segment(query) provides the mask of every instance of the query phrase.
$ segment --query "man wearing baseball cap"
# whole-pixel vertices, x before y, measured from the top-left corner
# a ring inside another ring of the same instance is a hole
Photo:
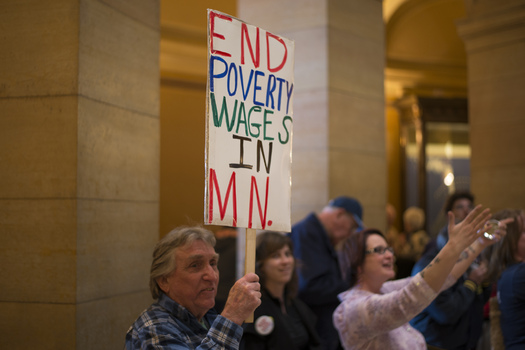
[[[294,225],[289,235],[293,242],[295,258],[299,261],[299,291],[298,295],[314,312],[317,316],[316,328],[321,338],[325,350],[341,349],[338,334],[332,323],[332,315],[339,302],[337,295],[350,287],[342,278],[336,251],[336,246],[353,233],[363,229],[363,212],[361,204],[355,198],[340,196],[330,201],[319,214],[311,213],[302,220]]]

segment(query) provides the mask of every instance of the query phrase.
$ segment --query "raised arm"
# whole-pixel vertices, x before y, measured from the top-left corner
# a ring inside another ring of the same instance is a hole
[[[487,247],[497,242],[503,238],[506,234],[506,225],[514,220],[513,218],[506,218],[508,219],[501,220],[498,229],[495,234],[495,239],[491,240],[487,239],[481,234],[479,238],[477,239],[462,252],[459,259],[452,269],[451,274],[456,280],[464,273],[479,254]]]
[[[452,273],[452,276],[456,279],[463,274],[477,256],[491,242],[485,242],[488,240],[478,241],[482,234],[480,230],[491,216],[489,209],[483,209],[481,205],[477,205],[475,209],[471,211],[463,221],[457,224],[454,223],[454,213],[448,212],[449,224],[449,239],[447,243],[432,261],[420,274],[423,278],[434,291],[439,291],[443,285],[448,275]]]

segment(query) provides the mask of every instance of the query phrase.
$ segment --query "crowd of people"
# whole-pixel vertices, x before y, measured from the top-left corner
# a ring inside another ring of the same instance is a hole
[[[424,212],[418,208],[409,208],[403,215],[404,228],[401,232],[366,227],[363,221],[363,209],[358,200],[345,196],[334,198],[318,213],[313,212],[292,226],[291,233],[264,231],[257,234],[255,273],[248,273],[235,282],[228,281],[229,293],[216,294],[219,289],[219,255],[216,250],[216,238],[212,232],[201,227],[178,227],[162,238],[154,249],[150,275],[150,288],[154,303],[140,315],[126,333],[125,349],[229,349],[260,350],[279,349],[296,350],[381,349],[483,349],[482,332],[490,332],[489,349],[525,349],[525,247],[525,212],[518,209],[507,209],[494,213],[480,205],[474,205],[474,198],[469,192],[458,192],[450,196],[445,205],[448,222],[433,240],[424,230]],[[411,261],[412,272],[404,276],[399,276],[396,256]],[[484,235],[487,222],[491,217],[497,220],[497,229],[489,235]],[[254,322],[245,322],[252,314]]]

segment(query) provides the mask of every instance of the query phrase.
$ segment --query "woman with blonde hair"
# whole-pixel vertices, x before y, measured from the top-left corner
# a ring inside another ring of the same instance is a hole
[[[403,221],[404,231],[398,235],[398,239],[393,246],[397,261],[396,260],[398,278],[403,278],[411,275],[412,269],[414,265],[420,258],[425,248],[429,241],[429,237],[424,229],[425,221],[425,214],[424,210],[418,207],[413,206],[406,209],[403,214]]]

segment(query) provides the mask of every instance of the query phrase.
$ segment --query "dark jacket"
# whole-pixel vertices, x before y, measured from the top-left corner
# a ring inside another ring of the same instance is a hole
[[[254,323],[245,323],[243,326],[244,331],[240,347],[241,350],[299,350],[294,345],[288,329],[287,321],[282,313],[279,301],[269,295],[267,291],[262,289],[261,305],[254,311]],[[315,330],[315,316],[312,312],[300,299],[293,298],[288,305],[287,310],[293,307],[300,317],[309,337],[308,345],[306,349],[311,350],[321,350],[320,340]],[[268,316],[273,317],[273,327],[270,333],[266,335],[261,334],[261,330],[257,325],[258,318]]]
[[[466,349],[475,349],[478,340],[482,332],[482,324],[484,319],[483,308],[490,296],[492,289],[488,286],[479,286],[466,278],[466,274],[457,280],[455,284],[448,289],[441,292],[434,301],[409,323],[423,334],[428,344],[447,350]],[[448,233],[446,238],[438,236],[437,243],[430,246],[413,268],[412,275],[416,274],[425,268],[435,257],[448,239]]]
[[[292,240],[294,251],[294,255],[299,265],[299,290],[298,297],[307,304],[310,309],[316,314],[317,320],[316,329],[326,350],[332,350],[340,348],[339,341],[339,335],[333,324],[332,316],[339,303],[338,294],[345,291],[349,288],[349,283],[342,279],[337,253],[332,245],[324,228],[315,214],[313,212],[301,221],[292,226],[292,232],[288,235]]]
[[[498,282],[498,298],[500,303],[501,319],[501,327],[505,345],[505,349],[510,350],[525,349],[525,319],[524,315],[525,307],[525,263],[521,262],[510,266],[503,272]]]

